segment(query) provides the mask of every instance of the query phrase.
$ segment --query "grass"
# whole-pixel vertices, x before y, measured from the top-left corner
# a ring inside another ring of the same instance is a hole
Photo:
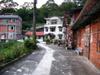
[[[32,52],[32,50],[34,50],[36,46],[36,45],[33,44],[32,40],[30,40],[27,42],[28,41],[23,42],[11,41],[6,43],[2,42],[0,42],[0,65],[4,64],[5,63],[9,62],[21,56],[30,52]],[[34,48],[34,46],[35,46],[35,47]]]

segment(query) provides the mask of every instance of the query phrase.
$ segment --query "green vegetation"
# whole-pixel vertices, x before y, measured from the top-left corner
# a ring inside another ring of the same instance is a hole
[[[34,40],[28,39],[26,40],[25,41],[24,45],[26,49],[30,49],[30,50],[38,48],[37,47],[35,42],[35,38]]]
[[[53,39],[47,38],[45,40],[46,44],[50,44],[53,43]]]
[[[39,8],[36,9],[36,24],[39,25],[37,24],[43,25],[45,23],[45,19],[43,19],[48,17],[55,16],[63,16],[65,12],[65,11],[69,10],[78,6],[79,5],[75,2],[70,2],[68,3],[63,3],[60,5],[59,6],[55,3],[47,3],[43,5]],[[24,30],[28,30],[32,27],[33,17],[33,8],[31,7],[30,9],[30,6],[28,6],[29,5],[27,1],[27,5],[26,4],[23,4],[21,8],[17,9],[18,8],[12,8],[18,5],[17,3],[12,0],[1,0],[0,3],[0,4],[4,4],[4,7],[0,10],[0,14],[9,13],[13,13],[19,15],[22,19],[23,20],[22,25],[22,29]],[[10,2],[11,2],[11,4],[7,3]],[[85,0],[80,0],[83,1]]]
[[[45,38],[46,44],[50,44],[51,43],[50,39],[47,38],[46,40]]]
[[[27,40],[24,42],[11,41],[6,43],[2,42],[0,42],[0,65],[4,64],[5,63],[9,62],[19,57],[31,52],[35,49],[36,49],[36,46],[33,42],[33,40]]]

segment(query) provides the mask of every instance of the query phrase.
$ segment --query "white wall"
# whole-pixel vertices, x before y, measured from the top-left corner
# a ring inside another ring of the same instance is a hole
[[[51,33],[52,33],[56,36],[55,39],[59,39],[58,34],[62,34],[63,36],[62,35],[63,38],[61,39],[64,39],[63,29],[63,23],[59,17],[53,17],[49,18],[46,18],[46,24],[44,26],[44,35]],[[51,20],[55,20],[53,19],[57,19],[57,24],[51,24]],[[55,30],[55,32],[50,31],[50,27],[56,27]],[[61,26],[62,27],[62,31],[59,31],[59,26]],[[45,29],[45,27],[48,27],[48,33]]]

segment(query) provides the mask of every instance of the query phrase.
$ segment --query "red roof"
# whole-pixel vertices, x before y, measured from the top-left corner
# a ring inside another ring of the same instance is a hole
[[[43,36],[44,34],[44,32],[36,32],[36,35],[39,36]]]
[[[43,36],[44,34],[44,32],[36,32],[36,36]],[[32,36],[33,32],[29,31],[25,33],[25,35]]]

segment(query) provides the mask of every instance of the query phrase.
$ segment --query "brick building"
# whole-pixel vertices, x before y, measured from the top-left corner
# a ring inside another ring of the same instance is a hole
[[[65,12],[64,17],[63,25],[65,38],[66,43],[65,43],[68,49],[74,49],[75,47],[75,45],[73,43],[73,34],[72,27],[75,21],[80,13],[80,12],[82,8],[83,7],[79,7],[75,8],[71,9],[73,10],[67,11]],[[71,21],[69,21],[69,18],[71,18]]]
[[[5,40],[15,40],[19,39],[21,35],[21,29],[22,31],[21,27],[22,29],[22,23],[21,25],[22,21],[22,20],[19,16],[15,15],[0,15],[0,41]]]
[[[87,0],[87,1],[79,15],[73,25],[72,28],[74,36],[73,35],[74,39],[73,37],[74,41],[74,44],[78,45],[77,46],[77,48],[81,48],[83,52],[84,57],[85,56],[95,64],[95,67],[96,65],[99,69],[100,67],[100,0]]]

